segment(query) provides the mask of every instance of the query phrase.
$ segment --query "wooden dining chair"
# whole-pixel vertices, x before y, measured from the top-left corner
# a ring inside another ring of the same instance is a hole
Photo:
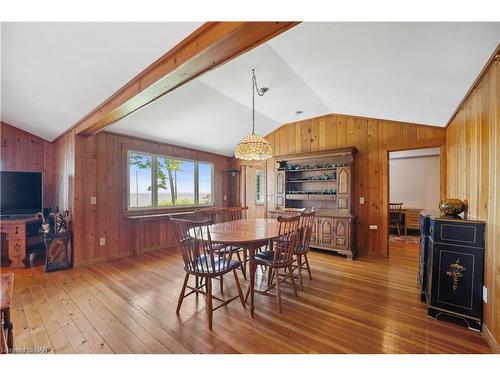
[[[228,207],[224,209],[225,213],[225,217],[224,221],[232,221],[241,219],[245,219],[247,217],[248,207],[246,206],[244,207]]]
[[[280,224],[278,237],[273,242],[273,249],[264,251],[260,253],[255,254],[255,264],[266,267],[269,273],[268,276],[275,283],[269,282],[266,290],[255,290],[255,292],[268,295],[269,290],[276,287],[276,294],[278,305],[278,310],[281,314],[281,282],[288,278],[290,279],[295,295],[297,296],[297,290],[294,279],[292,276],[292,270],[293,256],[299,239],[300,233],[299,225],[300,215],[285,217],[278,217],[277,219]],[[282,280],[279,270],[283,270],[286,275]],[[247,290],[246,299],[248,298],[250,290]]]
[[[247,217],[248,206],[241,207],[237,206],[235,207],[230,207],[224,208],[224,222],[228,222],[243,219]],[[246,274],[248,258],[247,250],[239,247],[232,246],[232,251],[237,254],[238,259],[241,263],[241,270],[243,274],[245,280],[247,279]],[[242,260],[240,253],[244,254]]]
[[[212,223],[217,224],[215,223],[220,223],[225,221],[225,209],[223,208],[214,207],[210,207],[208,208],[196,209],[195,212],[196,214],[204,216],[208,219],[210,219]]]
[[[308,273],[309,279],[312,280],[311,269],[308,261],[307,254],[309,253],[311,236],[315,218],[315,214],[314,210],[307,212],[300,212],[300,219],[299,224],[300,236],[294,253],[296,260],[296,266],[291,271],[298,270],[299,281],[300,285],[300,289],[303,290],[303,285],[302,270],[306,269]]]
[[[198,294],[200,293],[206,296],[209,329],[212,329],[213,321],[213,312],[221,307],[226,305],[236,299],[239,298],[243,307],[245,308],[245,303],[236,270],[240,267],[240,262],[231,259],[232,253],[229,248],[223,248],[218,250],[214,250],[210,235],[209,226],[212,223],[208,220],[202,221],[192,221],[180,219],[169,218],[171,223],[176,241],[184,263],[184,269],[186,273],[177,306],[176,312],[178,315],[184,298],[194,293]],[[222,299],[213,295],[212,290],[212,279],[220,277],[230,272],[234,273],[233,274],[238,292],[238,295],[227,299]],[[196,279],[201,278],[206,283],[193,287],[188,285],[190,275],[194,275]],[[217,306],[213,308],[213,299],[222,302]],[[186,289],[191,290],[186,295]]]
[[[401,229],[400,227],[402,219],[402,209],[403,203],[389,203],[389,219],[390,217],[389,229],[394,228],[398,229],[397,230],[399,238],[401,235]]]
[[[227,208],[221,208],[209,207],[211,208],[206,208],[195,210],[197,214],[201,215],[215,224],[224,222],[228,221]],[[213,248],[217,251],[223,248],[226,252],[229,249],[232,253],[236,255],[240,264],[240,268],[242,272],[244,278],[246,281],[246,258],[244,253],[243,257],[243,261],[240,253],[244,251],[243,249],[238,247],[221,244],[217,244],[213,243]],[[222,294],[223,292],[223,278],[221,275],[220,280],[220,288]]]

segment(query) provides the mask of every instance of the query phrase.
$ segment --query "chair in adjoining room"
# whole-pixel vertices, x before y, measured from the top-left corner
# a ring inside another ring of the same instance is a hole
[[[399,236],[401,236],[401,231],[402,213],[402,209],[403,203],[389,203],[389,218],[390,220],[389,225],[389,229],[393,229],[393,228],[397,229],[398,235]]]
[[[245,304],[239,280],[236,271],[240,266],[240,262],[232,259],[232,252],[228,247],[215,250],[212,243],[209,229],[210,221],[192,221],[180,219],[169,218],[171,223],[176,241],[184,263],[184,269],[186,273],[177,306],[176,313],[179,313],[184,298],[194,293],[200,293],[206,296],[209,328],[212,329],[213,315],[214,311],[238,298],[245,309]],[[238,291],[238,295],[227,299],[222,299],[213,295],[212,290],[212,279],[220,277],[232,271],[234,277],[236,286]],[[188,285],[190,275],[194,275],[196,279],[200,278],[205,280],[205,283],[194,287]],[[213,308],[213,299],[222,302],[217,306]],[[186,289],[191,290],[186,295]]]
[[[292,276],[292,265],[294,260],[293,256],[300,236],[300,231],[299,227],[300,215],[287,217],[278,217],[277,219],[280,224],[278,237],[273,242],[272,249],[263,251],[259,253],[255,254],[255,265],[260,266],[267,267],[269,280],[267,289],[263,290],[255,290],[255,292],[268,295],[269,290],[276,287],[276,294],[278,305],[278,310],[281,314],[281,282],[288,278],[290,279],[295,295],[298,296],[294,278]],[[279,270],[283,270],[286,276],[282,279]],[[248,298],[249,294],[249,289],[245,297]],[[271,282],[274,277],[274,284]]]

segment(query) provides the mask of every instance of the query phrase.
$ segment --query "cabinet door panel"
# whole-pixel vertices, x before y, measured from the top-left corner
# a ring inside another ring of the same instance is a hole
[[[315,219],[313,222],[313,226],[312,227],[310,243],[311,245],[318,244],[318,230],[319,224],[318,226],[319,219]]]
[[[276,206],[280,208],[284,208],[285,206],[285,196],[283,195],[277,195],[276,198]]]
[[[333,231],[334,219],[332,218],[319,218],[318,223],[319,221],[319,232],[320,236],[319,241],[321,245],[328,246],[333,246]]]
[[[348,220],[346,219],[336,219],[335,222],[334,232],[335,244],[336,247],[344,249],[347,249],[348,245],[349,227]]]
[[[283,171],[278,171],[276,175],[276,193],[279,194],[285,194],[285,172]]]

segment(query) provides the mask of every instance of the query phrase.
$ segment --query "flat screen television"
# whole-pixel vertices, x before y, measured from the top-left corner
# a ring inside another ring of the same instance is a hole
[[[24,172],[0,171],[0,216],[31,215],[42,211],[43,203],[43,177],[42,172]]]

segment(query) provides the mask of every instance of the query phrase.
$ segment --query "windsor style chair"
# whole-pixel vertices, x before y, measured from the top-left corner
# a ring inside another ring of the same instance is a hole
[[[210,220],[196,221],[177,219],[170,217],[169,219],[172,225],[174,235],[180,251],[184,264],[184,269],[186,273],[177,306],[176,313],[179,314],[184,298],[194,293],[205,295],[207,300],[207,309],[209,329],[212,329],[213,323],[213,312],[221,307],[226,305],[236,299],[239,298],[243,307],[245,308],[245,303],[242,291],[236,271],[240,266],[240,262],[231,259],[233,254],[229,247],[225,247],[218,249],[214,249],[209,230]],[[212,280],[218,277],[222,278],[222,275],[232,272],[234,277],[236,286],[238,291],[238,295],[227,299],[222,299],[213,295],[212,290]],[[205,281],[199,285],[196,281],[196,287],[188,286],[189,276],[194,275],[197,282],[198,278]],[[217,306],[213,308],[213,299],[222,302]],[[186,289],[191,290],[186,295]]]
[[[240,207],[218,208],[211,207],[209,208],[204,208],[194,211],[197,213],[206,217],[212,221],[212,224],[216,224],[242,219],[246,216],[246,211],[249,207]],[[233,246],[229,246],[232,253],[236,255],[240,264],[241,273],[242,273],[245,280],[247,279],[246,270],[247,255],[245,250],[240,247]],[[220,289],[222,293],[224,290],[224,279],[221,275],[220,280]],[[216,249],[228,247],[229,245],[218,244],[214,244],[214,248]],[[243,260],[241,256],[240,253],[243,253]]]
[[[300,231],[300,236],[294,253],[296,258],[296,266],[294,266],[292,271],[298,270],[299,281],[300,285],[300,289],[303,290],[303,285],[302,270],[306,269],[308,273],[309,279],[312,280],[311,269],[308,260],[307,255],[310,249],[310,243],[313,226],[315,218],[315,211],[310,211],[308,212],[301,212],[300,215],[299,227]]]
[[[263,290],[255,290],[256,292],[268,295],[269,290],[276,287],[276,294],[278,305],[278,310],[281,314],[281,282],[286,278],[290,278],[291,283],[295,294],[297,297],[297,290],[294,279],[292,276],[292,268],[293,258],[300,235],[299,223],[300,215],[287,217],[278,217],[279,227],[278,235],[273,242],[273,250],[266,250],[259,253],[255,254],[255,265],[259,265],[267,268],[269,280],[267,289]],[[279,270],[282,268],[287,276],[281,280]],[[246,293],[246,299],[248,298],[250,290]],[[271,282],[274,277],[274,284]]]
[[[225,218],[224,221],[232,221],[237,220],[244,219],[247,217],[248,207],[246,206],[244,207],[228,207],[224,209],[224,214]]]

